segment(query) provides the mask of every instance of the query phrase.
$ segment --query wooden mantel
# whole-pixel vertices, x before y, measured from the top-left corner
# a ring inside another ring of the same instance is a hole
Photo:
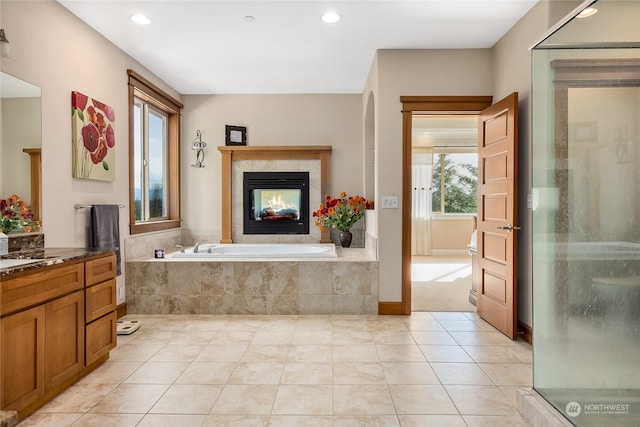
[[[319,160],[321,173],[320,182],[320,191],[321,195],[329,194],[330,178],[330,155],[332,150],[332,146],[217,146],[222,155],[222,234],[221,243],[232,243],[232,161],[237,160]],[[329,230],[325,229],[321,233],[321,243],[330,243]]]

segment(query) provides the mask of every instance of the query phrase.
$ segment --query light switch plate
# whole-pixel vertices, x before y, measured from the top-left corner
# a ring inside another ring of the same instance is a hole
[[[385,209],[397,209],[398,207],[398,197],[396,196],[383,196],[382,199],[382,208]]]

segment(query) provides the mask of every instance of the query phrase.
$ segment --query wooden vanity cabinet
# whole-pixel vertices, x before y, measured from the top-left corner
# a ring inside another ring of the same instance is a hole
[[[110,254],[85,261],[79,261],[37,269],[30,273],[5,276],[1,282],[0,307],[0,409],[16,410],[21,420],[81,378],[107,359],[109,352],[116,344],[115,279],[115,255]]]

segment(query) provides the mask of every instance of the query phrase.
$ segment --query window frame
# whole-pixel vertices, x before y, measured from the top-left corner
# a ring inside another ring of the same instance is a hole
[[[128,68],[129,120],[129,220],[130,234],[136,234],[181,228],[180,205],[180,166],[179,158],[180,136],[180,112],[183,105],[172,97],[134,71]],[[135,221],[135,196],[134,187],[135,178],[134,173],[135,169],[134,142],[134,104],[137,97],[167,114],[167,171],[166,182],[168,187],[167,218],[154,218],[148,221]]]

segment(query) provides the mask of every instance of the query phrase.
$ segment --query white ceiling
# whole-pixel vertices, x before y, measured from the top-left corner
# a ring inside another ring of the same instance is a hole
[[[397,0],[377,1],[365,0],[291,0],[287,1],[159,0],[125,1],[121,0],[57,0],[66,8],[154,73],[181,94],[340,93],[362,93],[376,49],[430,49],[491,48],[538,0]],[[335,24],[326,24],[319,18],[329,9],[341,15],[342,20]],[[130,15],[142,13],[152,20],[151,25],[141,26],[130,21]]]

